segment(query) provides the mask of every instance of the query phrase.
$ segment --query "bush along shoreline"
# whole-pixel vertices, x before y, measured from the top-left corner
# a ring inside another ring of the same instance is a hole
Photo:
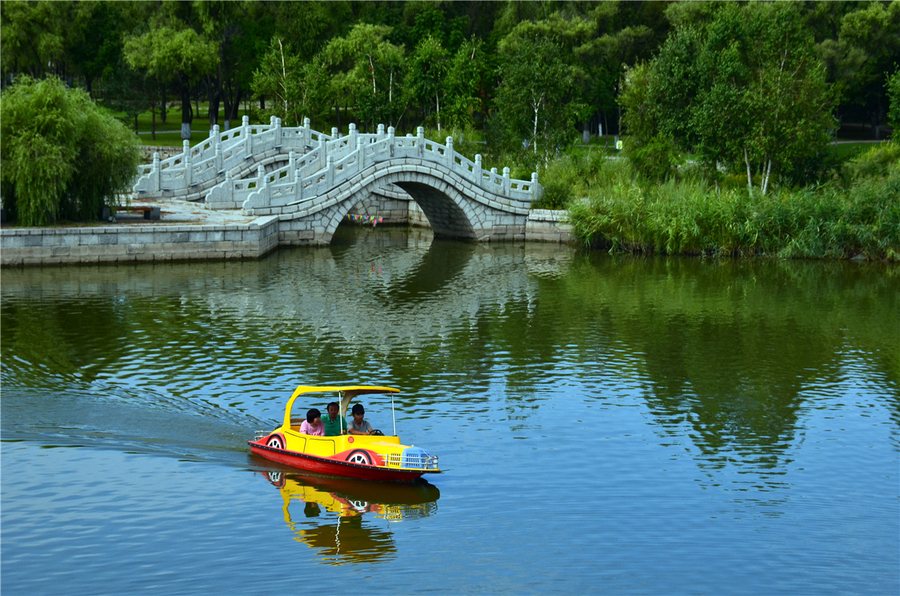
[[[680,168],[678,174],[659,184],[642,180],[627,160],[590,160],[593,171],[587,178],[580,176],[576,189],[588,198],[568,203],[568,217],[573,237],[590,247],[616,253],[721,256],[759,256],[780,258],[839,259],[861,259],[900,262],[900,143],[894,142],[875,147],[833,171],[827,183],[799,188],[778,188],[765,193],[747,188],[746,179],[724,180],[711,185],[703,173],[688,166]],[[573,179],[572,167],[553,176],[558,179]]]

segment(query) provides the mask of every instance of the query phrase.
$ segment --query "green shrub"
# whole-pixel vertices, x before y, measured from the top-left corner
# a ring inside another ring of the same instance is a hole
[[[623,153],[632,163],[637,171],[648,180],[660,183],[673,177],[679,165],[683,163],[684,159],[671,140],[662,135],[656,135],[644,143],[640,143],[635,139],[627,138],[623,139]]]
[[[895,141],[890,143],[880,143],[866,150],[852,158],[846,163],[845,168],[849,175],[851,183],[865,177],[886,176],[890,168],[900,166],[900,142]]]
[[[39,81],[22,75],[2,96],[2,121],[0,125],[0,136],[3,140],[3,166],[0,178],[4,208],[24,226],[37,226],[50,224],[60,220],[97,220],[102,206],[115,206],[118,193],[126,190],[135,177],[140,158],[137,136],[105,110],[98,107],[83,90],[66,88],[59,79],[51,78]]]
[[[888,166],[886,176],[861,178],[848,189],[836,184],[794,190],[783,189],[767,194],[749,193],[746,188],[711,188],[701,180],[686,182],[669,181],[661,185],[635,183],[621,179],[601,189],[589,199],[570,203],[569,216],[575,237],[592,246],[620,252],[703,255],[765,255],[783,258],[849,258],[859,256],[892,260],[900,258],[900,167],[895,164]]]

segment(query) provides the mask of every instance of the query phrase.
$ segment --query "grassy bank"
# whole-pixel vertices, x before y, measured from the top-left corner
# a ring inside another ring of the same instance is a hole
[[[764,196],[759,191],[748,192],[745,178],[726,179],[717,188],[689,171],[678,179],[659,184],[638,182],[626,160],[592,160],[593,175],[579,178],[573,184],[585,199],[569,203],[569,214],[574,236],[589,246],[620,252],[679,255],[761,255],[785,258],[861,258],[900,261],[900,144],[879,145],[846,163],[827,184],[799,189],[777,189]],[[545,183],[551,194],[566,186],[565,181],[584,173],[574,166],[555,173],[551,171]]]

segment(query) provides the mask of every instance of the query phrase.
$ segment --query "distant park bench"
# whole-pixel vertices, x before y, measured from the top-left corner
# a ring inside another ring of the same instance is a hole
[[[160,207],[147,206],[141,205],[133,205],[129,206],[121,206],[117,207],[117,213],[142,213],[145,220],[159,220],[161,214]]]

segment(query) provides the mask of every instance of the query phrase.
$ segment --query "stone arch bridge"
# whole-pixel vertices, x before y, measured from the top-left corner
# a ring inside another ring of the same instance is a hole
[[[379,125],[377,134],[360,134],[351,123],[348,136],[340,136],[335,128],[330,135],[311,130],[308,118],[301,127],[285,128],[274,116],[268,125],[251,126],[245,115],[242,126],[222,133],[215,125],[208,139],[192,148],[186,140],[181,154],[162,161],[156,153],[152,164],[141,167],[133,191],[140,199],[169,198],[205,202],[207,209],[241,209],[246,215],[275,216],[279,220],[279,242],[291,244],[328,244],[340,221],[375,195],[389,202],[414,200],[437,236],[483,241],[524,240],[530,205],[542,192],[535,173],[529,181],[510,179],[509,168],[483,170],[480,154],[473,162],[454,150],[452,136],[443,145],[426,139],[422,127],[416,136],[395,137],[394,129]]]

